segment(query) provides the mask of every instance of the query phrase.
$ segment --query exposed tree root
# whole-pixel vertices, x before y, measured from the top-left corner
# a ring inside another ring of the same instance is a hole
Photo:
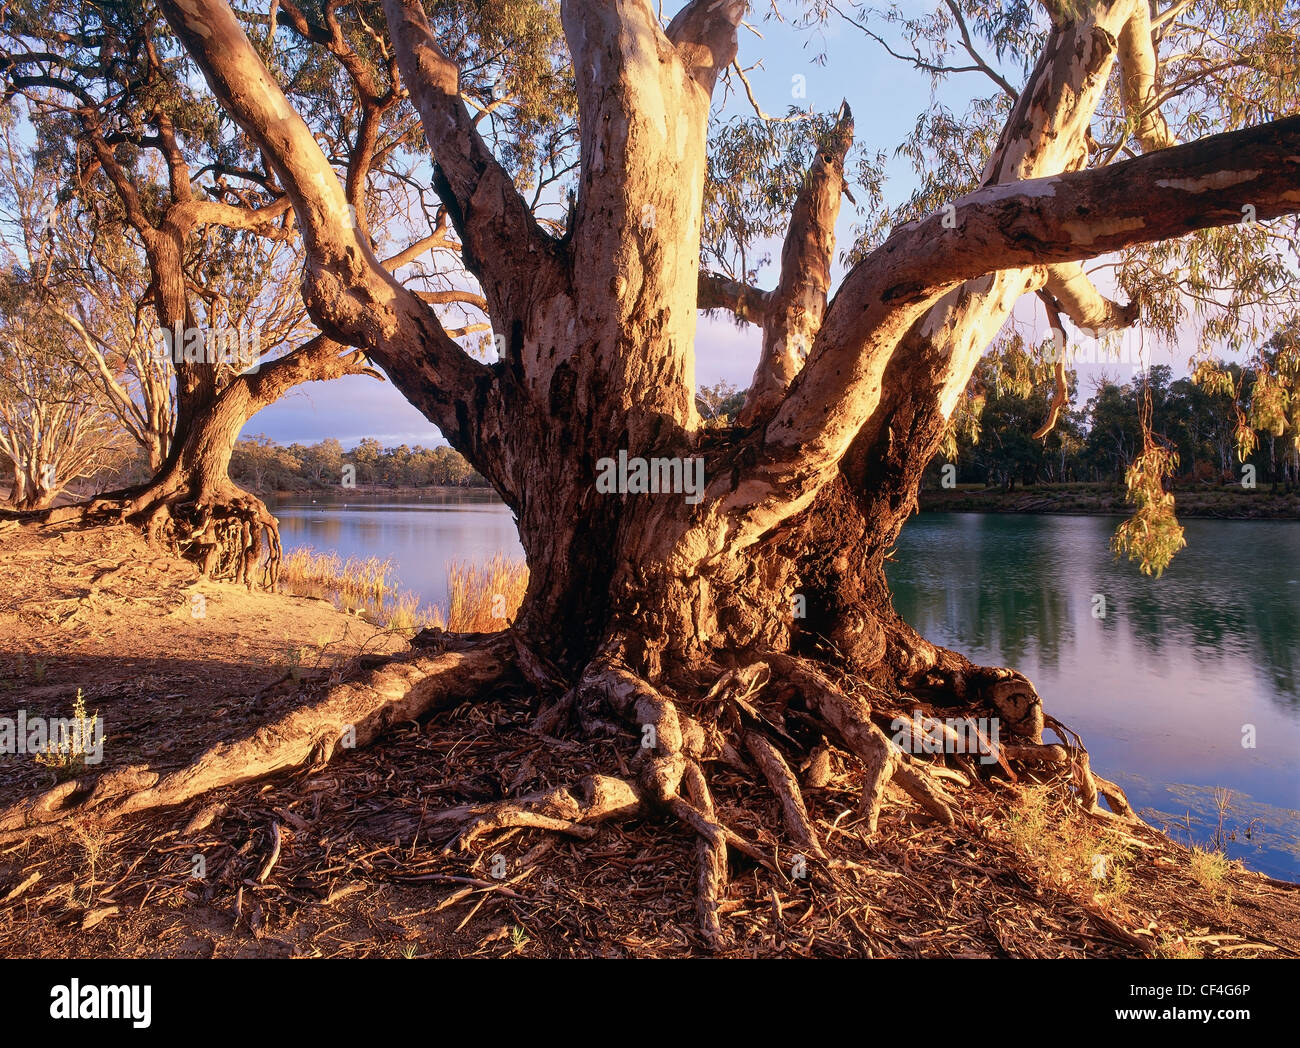
[[[720,908],[728,878],[727,835],[723,828],[718,824],[713,799],[705,777],[698,764],[691,762],[687,767],[684,777],[692,803],[692,809],[700,817],[689,822],[698,834],[696,849],[696,887],[697,909],[702,931],[711,948],[718,949],[726,945],[726,939],[721,925]],[[680,817],[687,810],[678,797],[675,801],[675,811]]]
[[[278,523],[261,500],[245,492],[219,496],[210,496],[195,502],[180,504],[158,515],[158,522],[151,522],[151,529],[156,529],[185,556],[196,561],[205,577],[230,580],[252,587],[259,567],[262,585],[273,590],[279,579],[282,551]],[[265,541],[266,559],[262,556]]]
[[[192,485],[164,479],[144,487],[125,489],[70,506],[19,515],[21,521],[49,525],[65,523],[131,523],[140,526],[149,539],[198,564],[205,578],[234,581],[251,587],[257,582],[273,590],[279,579],[282,551],[278,523],[261,499],[228,482],[194,493]]]
[[[142,764],[113,769],[93,779],[76,778],[0,811],[0,842],[56,830],[74,820],[112,821],[130,813],[182,804],[211,790],[290,770],[316,767],[328,762],[338,748],[364,747],[393,726],[475,697],[509,676],[513,668],[509,642],[502,637],[460,650],[450,650],[433,657],[420,656],[394,661],[369,671],[356,680],[336,685],[314,700],[292,709],[248,735],[216,743],[181,769],[163,773]]]
[[[781,753],[765,738],[756,732],[747,732],[745,736],[746,748],[754,758],[769,785],[780,801],[784,823],[793,843],[806,853],[819,858],[825,857],[812,824],[798,783]]]
[[[613,817],[633,815],[642,809],[641,795],[631,783],[611,776],[591,775],[583,778],[574,789],[562,788],[530,794],[513,800],[445,809],[430,817],[433,823],[460,823],[464,824],[452,843],[461,850],[467,850],[480,836],[512,827],[542,828],[582,838],[594,836],[592,825]]]
[[[953,825],[960,802],[940,785],[941,779],[963,790],[979,780],[980,769],[964,750],[964,740],[948,725],[935,721],[944,756],[935,762],[919,758],[920,747],[899,748],[872,718],[881,716],[860,693],[840,687],[818,665],[783,653],[762,653],[761,660],[724,673],[702,702],[691,705],[700,716],[684,714],[676,701],[631,670],[624,659],[625,643],[615,638],[587,668],[579,684],[558,703],[548,706],[547,725],[558,728],[572,708],[585,732],[616,732],[630,728],[641,737],[637,786],[644,808],[665,808],[696,833],[696,904],[703,936],[714,949],[726,943],[719,915],[726,884],[729,847],[777,872],[770,855],[725,825],[716,813],[705,770],[713,762],[748,770],[739,752],[746,753],[777,800],[788,841],[804,859],[820,860],[827,876],[846,861],[828,855],[815,832],[803,792],[789,761],[807,756],[811,789],[829,776],[829,749],[819,744],[808,752],[787,753],[795,740],[758,702],[758,694],[787,686],[802,696],[810,720],[859,762],[862,775],[861,813],[868,833],[875,833],[888,784],[893,782],[941,825]],[[1120,788],[1090,772],[1087,755],[1078,739],[1054,718],[1045,718],[1034,686],[1019,673],[989,670],[971,674],[970,695],[1001,722],[1012,742],[999,747],[993,739],[978,736],[990,767],[1014,779],[1010,759],[1068,769],[1083,808],[1099,813],[1098,790],[1120,818],[1134,817]],[[1040,736],[1045,725],[1062,737],[1063,745],[1043,745]],[[908,717],[915,742],[927,727]],[[540,825],[515,819],[508,825]],[[573,819],[571,803],[563,817]]]
[[[1091,769],[1089,755],[1078,736],[1053,717],[1047,716],[1045,720],[1047,726],[1063,740],[1063,744],[1025,744],[1004,747],[1004,753],[1010,758],[1031,764],[1060,766],[1068,768],[1079,795],[1080,801],[1086,811],[1104,816],[1113,815],[1127,821],[1133,821],[1137,818],[1122,788],[1113,782],[1100,776]],[[1109,812],[1098,803],[1099,795],[1105,798],[1110,807]]]
[[[1031,685],[1018,675],[992,678],[1005,688],[981,696],[998,710],[1010,710],[1020,728],[992,761],[975,766],[950,728],[938,726],[943,755],[924,760],[916,743],[927,729],[909,713],[897,722],[889,711],[875,709],[861,688],[839,684],[825,669],[800,657],[772,652],[720,674],[714,686],[697,699],[674,698],[666,683],[656,686],[630,668],[622,638],[607,643],[560,701],[546,703],[543,719],[558,731],[571,717],[585,736],[613,734],[620,765],[617,774],[586,774],[573,785],[489,803],[468,804],[431,814],[421,823],[445,838],[447,848],[465,851],[504,829],[531,828],[590,840],[601,822],[660,814],[670,816],[694,833],[696,910],[704,940],[715,950],[728,943],[722,919],[732,852],[766,868],[775,877],[805,877],[833,888],[837,870],[853,864],[819,839],[804,791],[829,780],[833,747],[861,774],[860,831],[874,834],[892,782],[940,826],[954,825],[962,803],[939,782],[960,790],[1017,762],[1068,774],[1086,811],[1102,814],[1098,796],[1106,796],[1117,818],[1134,818],[1120,788],[1090,771],[1087,754],[1076,736],[1053,718],[1043,718]],[[539,669],[519,667],[519,642],[508,633],[470,637],[442,634],[417,638],[417,654],[379,666],[355,681],[335,685],[314,701],[293,709],[248,736],[213,745],[185,768],[163,774],[141,765],[115,769],[92,781],[68,782],[0,813],[0,841],[49,832],[75,819],[111,820],[129,813],[183,803],[218,787],[323,764],[341,747],[367,745],[391,726],[474,697],[507,676],[534,682]],[[772,841],[755,842],[728,825],[715,803],[708,771],[719,764],[767,786],[779,810],[790,867],[779,860]],[[883,718],[905,725],[906,746],[897,745],[876,722]],[[1062,738],[1058,745],[1041,742],[1043,724]],[[791,769],[806,766],[805,786]],[[558,682],[545,670],[552,695]],[[918,702],[902,695],[894,703]]]
[[[871,718],[871,705],[864,699],[844,692],[824,674],[804,661],[784,655],[770,657],[778,669],[803,693],[804,697],[846,746],[862,763],[864,774],[862,813],[867,819],[870,832],[875,832],[886,785],[893,780],[944,825],[951,825],[954,821],[949,797],[921,771],[913,766],[914,758],[896,747]]]

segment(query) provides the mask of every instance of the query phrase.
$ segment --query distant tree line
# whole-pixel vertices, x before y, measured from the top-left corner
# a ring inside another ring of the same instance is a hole
[[[1079,409],[1062,411],[1053,428],[1044,438],[1034,439],[1048,415],[1055,385],[1050,369],[1008,353],[985,356],[956,416],[948,445],[927,470],[926,487],[939,486],[945,464],[955,464],[957,483],[980,483],[1009,490],[1025,485],[1079,482],[1123,484],[1125,471],[1143,449],[1142,415],[1149,397],[1149,428],[1154,438],[1179,456],[1173,485],[1238,483],[1252,475],[1258,488],[1290,492],[1300,487],[1300,444],[1296,405],[1278,398],[1265,370],[1219,361],[1205,363],[1190,377],[1174,379],[1171,367],[1158,364],[1140,371],[1127,383],[1103,377]],[[1071,370],[1066,377],[1070,403],[1077,403],[1077,374]]]
[[[376,438],[365,438],[351,451],[345,451],[338,440],[331,438],[309,445],[296,443],[284,446],[261,434],[243,438],[236,444],[231,461],[231,476],[239,483],[257,491],[285,491],[339,488],[351,482],[361,487],[410,488],[443,486],[460,487],[487,487],[485,479],[472,469],[463,457],[450,447],[402,446],[384,449]]]

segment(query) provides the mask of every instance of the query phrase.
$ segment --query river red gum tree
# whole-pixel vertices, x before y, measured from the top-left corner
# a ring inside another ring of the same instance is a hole
[[[976,190],[929,217],[896,228],[829,293],[834,226],[852,126],[847,111],[810,169],[788,228],[777,289],[765,292],[699,271],[707,121],[715,82],[736,55],[741,0],[692,0],[665,28],[645,0],[565,0],[561,9],[579,97],[581,171],[568,233],[556,238],[538,224],[457,97],[458,71],[440,49],[418,0],[383,2],[403,85],[422,119],[440,192],[502,343],[496,363],[475,362],[448,336],[429,307],[395,280],[346,221],[344,189],[223,0],[160,0],[164,12],[223,107],[260,146],[289,196],[307,246],[303,291],[312,319],[337,342],[361,348],[494,486],[516,514],[531,576],[527,596],[509,635],[378,671],[325,697],[310,718],[280,725],[278,746],[255,740],[211,752],[184,773],[128,779],[98,799],[115,812],[186,799],[213,785],[333,752],[338,724],[364,722],[370,738],[394,717],[472,693],[502,672],[521,672],[554,699],[541,709],[540,730],[619,734],[634,774],[589,776],[577,786],[445,815],[466,825],[461,842],[503,825],[567,827],[653,807],[670,810],[699,836],[699,912],[706,937],[716,942],[728,847],[767,861],[761,849],[717,820],[707,774],[717,761],[752,770],[779,798],[790,838],[806,855],[823,855],[792,768],[806,756],[783,724],[808,724],[863,765],[863,807],[872,826],[891,779],[940,823],[955,819],[957,773],[903,752],[880,729],[867,693],[842,682],[862,678],[886,694],[1000,716],[1004,760],[1059,765],[1072,775],[1084,805],[1097,810],[1099,789],[1121,815],[1129,812],[1120,790],[1090,772],[1081,747],[1043,743],[1045,716],[1032,684],[1014,671],[979,667],[922,639],[895,615],[882,568],[976,362],[1021,295],[1041,292],[1076,322],[1100,329],[1134,322],[1136,308],[1104,299],[1078,263],[1116,249],[1240,221],[1248,203],[1259,221],[1300,210],[1300,118],[1172,147],[1154,108],[1147,0],[1047,6],[1053,25]],[[763,330],[762,358],[738,426],[704,428],[695,408],[694,340],[698,308],[729,308]],[[646,459],[704,460],[704,496],[598,492],[599,461],[621,451]],[[1117,65],[1147,155],[1089,168],[1088,126]],[[22,818],[63,819],[66,796]]]

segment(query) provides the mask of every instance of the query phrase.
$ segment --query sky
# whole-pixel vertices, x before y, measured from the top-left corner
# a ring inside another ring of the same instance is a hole
[[[918,115],[931,102],[930,78],[890,56],[858,30],[835,20],[810,32],[771,20],[753,21],[757,33],[741,28],[739,62],[746,68],[762,63],[748,74],[759,104],[767,114],[782,114],[791,104],[833,113],[845,99],[853,109],[856,141],[889,153],[885,199],[891,205],[907,200],[916,183],[909,159],[893,157],[894,148],[908,137]],[[349,448],[365,437],[375,437],[385,446],[444,443],[437,430],[390,385],[359,375],[332,381],[305,384],[249,420],[243,435],[264,434],[282,443],[312,443],[332,436]],[[739,327],[728,317],[700,317],[696,344],[698,385],[727,381],[742,389],[748,386],[759,352],[759,334],[753,326]],[[942,88],[939,97],[959,111],[968,99],[988,92],[990,84],[980,73],[957,74]],[[840,247],[846,242],[855,217],[852,205],[845,200],[837,229]],[[738,83],[724,110],[724,116],[752,112]],[[1022,301],[1016,316],[1027,323],[1036,320],[1034,303]],[[930,2],[903,0],[903,9],[930,9]],[[758,283],[769,288],[774,279],[773,267],[766,268]],[[1080,368],[1081,388],[1089,386],[1089,368]],[[825,63],[815,60],[824,51]],[[796,97],[796,84],[805,97]]]

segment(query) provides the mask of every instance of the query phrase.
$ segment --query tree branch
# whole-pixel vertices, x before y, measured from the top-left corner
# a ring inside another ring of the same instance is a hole
[[[402,79],[419,114],[441,177],[434,185],[448,209],[463,244],[465,264],[478,279],[499,314],[512,314],[509,304],[515,297],[526,297],[541,267],[551,264],[555,242],[537,222],[509,176],[492,155],[459,97],[459,69],[440,51],[419,0],[383,0]]]
[[[741,321],[757,324],[763,323],[771,293],[763,291],[750,285],[702,270],[698,279],[697,309],[708,311],[722,309],[729,310]]]
[[[1146,153],[1178,144],[1159,109],[1156,85],[1157,58],[1147,0],[1139,0],[1119,36],[1119,58],[1123,101],[1139,142]]]
[[[892,355],[884,373],[882,399],[840,464],[866,515],[897,511],[901,500],[909,499],[979,358],[1021,295],[1042,288],[1049,277],[1049,267],[1039,266],[1024,270],[1003,270],[990,278],[976,279],[951,292],[914,323]],[[1086,164],[1091,121],[1107,85],[1118,48],[1118,35],[1138,0],[1111,0],[1091,4],[1085,17],[1054,18],[1054,26],[1008,120],[984,172],[983,185],[1014,182],[1080,168]]]
[[[202,72],[221,105],[260,146],[292,202],[308,253],[302,293],[308,310],[325,335],[341,343],[362,346],[384,368],[397,386],[460,448],[473,444],[472,417],[456,406],[470,399],[481,381],[490,381],[490,373],[447,336],[433,311],[385,270],[351,221],[343,188],[307,125],[291,106],[255,51],[225,0],[159,0],[159,7]]]
[[[210,224],[223,226],[227,228],[250,231],[268,239],[287,240],[291,235],[291,230],[283,225],[282,221],[291,208],[291,200],[286,196],[269,204],[256,208],[247,208],[216,201],[192,201],[176,209],[178,219],[186,222],[189,226]]]
[[[246,383],[254,408],[275,403],[290,389],[304,382],[329,380],[352,374],[364,374],[383,382],[383,376],[368,365],[364,353],[358,350],[351,350],[323,334],[318,334],[293,351],[264,364],[255,372],[246,374],[235,380]]]
[[[957,26],[964,48],[975,64],[976,68],[990,78],[1014,102],[1019,98],[1018,93],[1006,79],[988,64],[975,47],[965,18],[955,0],[946,0],[946,4]]]
[[[1136,300],[1123,306],[1100,294],[1084,272],[1081,263],[1067,263],[1047,267],[1047,276],[1044,289],[1054,299],[1056,308],[1065,314],[1078,327],[1093,337],[1133,325],[1139,319],[1140,305]]]
[[[460,247],[459,243],[446,236],[445,227],[440,225],[433,233],[416,241],[401,251],[383,260],[384,267],[390,271],[394,271],[414,261],[429,251],[440,249],[454,250]]]
[[[1047,416],[1042,426],[1032,434],[1033,439],[1044,439],[1056,425],[1062,410],[1068,406],[1068,392],[1065,359],[1062,353],[1054,363],[1054,396],[1048,408]],[[1057,300],[1046,290],[1040,290],[1039,295],[1047,310],[1053,333],[1059,333],[1062,349],[1065,332],[1062,324]]]
[[[472,306],[486,312],[488,307],[486,301],[482,296],[471,291],[456,289],[434,291],[416,291],[416,295],[423,301],[429,304],[463,304]]]
[[[769,297],[763,323],[763,348],[738,422],[745,427],[772,415],[809,354],[825,312],[834,252],[834,230],[844,188],[843,164],[853,139],[853,117],[846,103],[829,141],[816,153],[795,202],[782,251],[780,278],[777,288]]]
[[[831,305],[811,357],[764,435],[770,457],[786,461],[803,476],[832,469],[880,399],[881,375],[898,340],[933,303],[962,282],[996,271],[1090,258],[1131,245],[1174,238],[1196,230],[1241,222],[1244,205],[1251,205],[1261,221],[1300,211],[1300,116],[1214,137],[1105,167],[983,188],[953,203],[953,211],[903,226],[850,273]]]
[[[733,62],[737,52],[737,30],[748,7],[748,0],[691,0],[673,19],[665,31],[668,38],[675,46],[679,57],[690,75],[711,95],[718,76]]]

